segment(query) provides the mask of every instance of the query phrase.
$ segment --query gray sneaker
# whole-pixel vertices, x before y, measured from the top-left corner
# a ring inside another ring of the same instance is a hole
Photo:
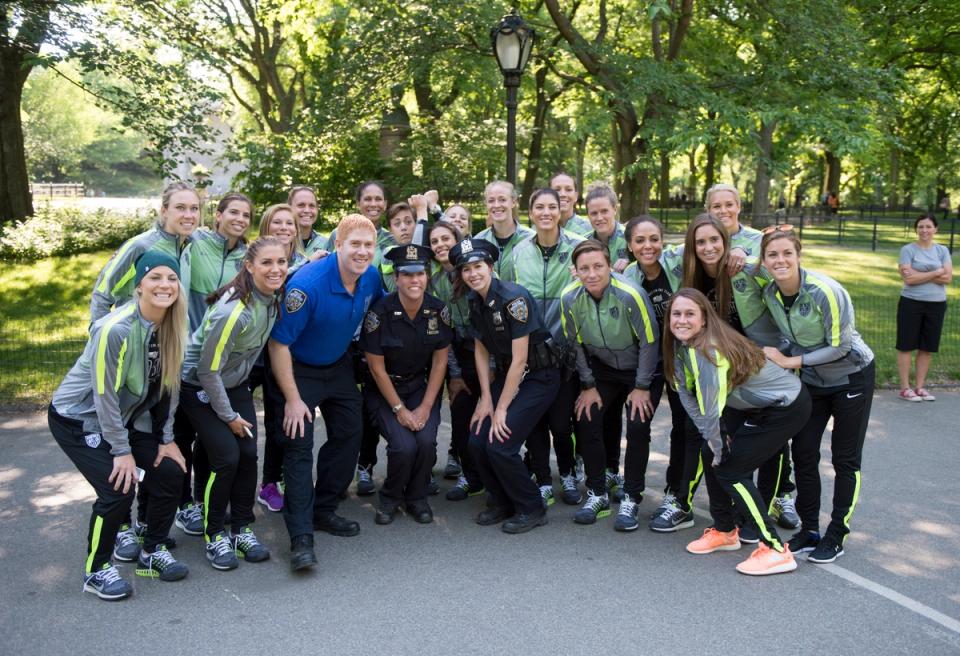
[[[92,593],[105,600],[119,600],[130,596],[133,591],[131,584],[121,577],[116,567],[109,563],[105,563],[100,570],[84,575],[83,591]]]
[[[684,511],[678,503],[674,502],[668,507],[656,518],[650,522],[649,527],[652,531],[659,532],[673,532],[694,526],[694,520],[692,511]]]
[[[612,501],[622,501],[624,494],[624,483],[623,478],[618,472],[608,469],[605,472],[605,483],[608,495]]]
[[[235,569],[240,564],[234,549],[233,543],[225,533],[219,533],[206,543],[205,548],[206,556],[213,568],[224,571]]]
[[[117,534],[115,540],[115,547],[113,551],[113,559],[123,562],[132,562],[136,560],[141,548],[142,540],[142,533],[139,532],[139,526],[132,526],[128,524],[122,524]]]
[[[369,496],[375,493],[376,489],[372,479],[372,475],[370,470],[358,465],[356,472],[356,479],[357,483],[356,488],[358,496]]]
[[[611,513],[609,496],[607,494],[597,495],[591,490],[587,490],[587,499],[583,506],[574,514],[574,522],[580,524],[595,524],[597,519],[609,516]]]
[[[462,467],[456,455],[450,454],[444,470],[443,478],[449,480],[457,480],[460,476],[462,472]]]
[[[666,493],[663,498],[660,504],[651,514],[649,518],[652,520],[659,516],[670,506],[676,503],[676,498],[674,494],[670,493]]]
[[[617,531],[626,532],[635,530],[639,527],[638,516],[638,502],[628,494],[625,494],[623,499],[620,504],[619,511],[614,524],[614,529]]]
[[[177,511],[175,518],[175,525],[182,530],[188,535],[198,536],[203,535],[204,530],[203,509],[203,504],[190,502]]]
[[[788,494],[774,499],[772,516],[775,518],[779,526],[788,529],[796,529],[802,524],[796,509],[796,500]]]
[[[237,555],[242,555],[247,562],[260,562],[268,560],[270,556],[269,550],[259,542],[251,528],[248,526],[233,535],[234,548]]]
[[[139,567],[136,571],[137,575],[153,578],[158,578],[163,581],[177,581],[187,576],[189,570],[186,565],[177,561],[167,549],[166,545],[160,544],[152,553],[141,549],[138,559]]]

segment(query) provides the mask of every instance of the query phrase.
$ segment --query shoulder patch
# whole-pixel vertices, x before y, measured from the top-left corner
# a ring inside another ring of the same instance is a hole
[[[440,312],[440,317],[443,322],[447,327],[451,327],[451,316],[450,311],[448,306],[444,305]]]
[[[736,290],[741,293],[745,292],[747,288],[747,281],[742,277],[738,277],[734,279],[733,285]]]
[[[507,303],[506,308],[510,316],[522,323],[526,323],[529,316],[528,306],[525,298],[521,297],[518,297]]]
[[[374,312],[371,311],[367,313],[364,322],[364,328],[366,333],[372,333],[376,331],[379,327],[381,322],[379,316]]]
[[[299,289],[294,288],[287,292],[285,300],[285,307],[288,313],[294,313],[301,309],[307,300],[307,296],[305,292]]]

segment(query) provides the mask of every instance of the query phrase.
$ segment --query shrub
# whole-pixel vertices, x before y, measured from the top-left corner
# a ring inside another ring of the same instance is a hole
[[[40,208],[34,216],[24,221],[19,221],[5,227],[0,234],[0,260],[15,261],[34,260],[56,255],[68,255],[118,247],[126,240],[146,230],[154,219],[154,213],[147,211],[134,213],[103,209],[85,212],[77,208]]]

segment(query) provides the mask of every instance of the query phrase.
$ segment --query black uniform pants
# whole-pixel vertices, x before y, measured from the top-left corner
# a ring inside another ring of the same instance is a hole
[[[783,550],[779,535],[754,482],[754,471],[783,447],[797,430],[805,424],[810,412],[811,400],[806,388],[801,388],[800,394],[790,405],[782,408],[772,407],[759,410],[739,411],[742,420],[729,422],[728,426],[739,425],[730,435],[730,444],[720,465],[712,467],[714,455],[705,441],[701,441],[706,483],[710,499],[710,511],[717,531],[728,532],[736,527],[738,513],[742,521],[754,524],[762,541],[779,552]]]
[[[377,453],[381,435],[381,431],[375,413],[365,412],[362,417],[362,434],[357,465],[371,472],[378,462]],[[380,396],[376,384],[369,375],[364,375],[361,390],[365,406],[370,407],[376,403],[376,399]]]
[[[463,476],[468,482],[471,488],[477,488],[482,484],[479,471],[474,463],[468,447],[470,435],[470,428],[469,424],[479,398],[480,385],[474,368],[462,368],[462,377],[469,390],[462,390],[450,403],[451,429],[451,444],[460,461]],[[472,351],[466,351],[469,356],[473,357]]]
[[[859,497],[861,481],[861,458],[872,404],[875,382],[875,368],[872,362],[861,371],[850,376],[848,384],[829,388],[811,386],[812,408],[808,421],[793,438],[793,451],[797,488],[797,510],[805,530],[819,532],[819,517],[821,494],[821,485],[819,467],[821,440],[828,421],[832,416],[834,423],[831,438],[832,461],[835,477],[831,520],[826,533],[841,543],[849,532],[850,521]]]
[[[580,439],[586,477],[586,486],[599,496],[605,493],[605,467],[610,468],[606,444],[608,436],[605,432],[610,414],[621,416],[628,396],[633,389],[634,371],[629,371],[620,378],[596,377],[596,388],[601,398],[603,409],[598,409],[595,405],[591,410],[591,419],[587,418],[585,411],[577,422],[577,433]],[[631,409],[627,406],[627,444],[624,467],[624,491],[637,500],[642,498],[645,488],[645,476],[650,454],[651,420],[641,421],[638,417],[630,419]],[[663,392],[663,376],[654,379],[651,389],[651,401],[655,409]],[[619,461],[612,469],[619,472]],[[616,434],[616,440],[619,446],[620,435]]]
[[[133,502],[135,486],[131,486],[127,493],[115,489],[108,480],[113,468],[113,457],[110,453],[110,445],[98,435],[95,447],[88,444],[81,422],[62,417],[50,406],[48,410],[48,425],[58,444],[94,489],[97,496],[90,519],[87,541],[88,546],[85,572],[92,573],[110,561],[117,531],[129,514]],[[160,442],[155,435],[130,429],[128,435],[132,453],[138,467],[146,471],[140,488],[149,492],[150,501],[146,508],[146,531],[143,548],[151,552],[166,539],[174,519],[183,473],[179,466],[169,458],[164,458],[154,467]]]
[[[282,434],[282,423],[284,403],[284,398],[273,376],[266,349],[263,350],[264,365],[254,365],[248,382],[251,392],[259,386],[263,386],[264,432],[264,452],[261,471],[261,481],[263,485],[279,483],[283,478],[282,474],[283,452],[278,436]]]
[[[252,424],[251,432],[253,437],[238,438],[215,413],[209,403],[205,403],[197,397],[202,388],[183,383],[181,387],[180,407],[187,413],[210,460],[211,472],[204,487],[204,532],[211,538],[224,530],[224,517],[228,503],[231,508],[231,522],[235,533],[254,521],[253,505],[255,501],[257,480],[257,422],[252,394],[246,384],[227,390],[227,395],[233,408],[244,419]]]
[[[767,505],[768,511],[772,510],[773,502],[775,498],[791,493],[796,489],[791,480],[792,465],[790,455],[790,446],[788,442],[783,448],[760,467],[757,472],[757,486],[764,501]]]
[[[500,507],[521,514],[537,516],[545,512],[538,487],[531,479],[528,471],[519,454],[521,447],[530,435],[545,412],[550,408],[558,389],[560,376],[556,369],[543,369],[527,373],[508,409],[506,423],[512,432],[504,442],[489,437],[491,422],[490,418],[485,419],[471,435],[469,444],[470,452],[480,473],[481,479],[489,494],[488,503],[491,507]],[[496,408],[502,390],[504,377],[500,377],[491,384],[492,404]]]
[[[300,396],[312,413],[318,405],[324,420],[327,437],[317,456],[315,486],[313,480],[314,423],[305,421],[305,435],[293,438],[281,433],[280,438],[284,451],[285,498],[283,514],[290,538],[313,533],[313,517],[321,518],[333,514],[338,506],[340,493],[350,484],[357,460],[362,430],[362,398],[355,381],[352,358],[347,353],[339,360],[327,367],[316,367],[298,362],[293,362],[293,373]]]
[[[560,377],[555,397],[549,409],[541,418],[527,442],[527,448],[531,457],[531,468],[540,486],[552,485],[552,478],[550,470],[550,454],[551,434],[553,439],[553,446],[557,459],[558,472],[562,476],[572,474],[575,466],[575,460],[573,436],[573,410],[579,388],[579,379],[575,374],[566,379]]]
[[[699,431],[689,415],[685,414],[682,437],[683,447],[683,474],[676,495],[677,503],[686,511],[690,511],[695,494],[704,472],[704,463],[702,455],[702,446],[703,440]]]
[[[378,392],[367,404],[368,413],[375,415],[378,425],[382,427],[387,446],[387,475],[379,494],[381,503],[387,506],[398,506],[401,502],[412,503],[425,501],[432,467],[436,458],[437,434],[440,421],[440,408],[439,399],[434,404],[423,428],[415,433],[399,423],[386,400]],[[413,410],[422,403],[427,386],[424,378],[404,383],[395,383],[395,389],[406,408]]]
[[[182,408],[178,408],[175,414],[174,427],[174,439],[186,462],[187,472],[182,482],[179,500],[179,505],[182,506],[192,501],[200,501],[203,497],[203,488],[210,472],[210,463],[201,443],[196,440],[197,434]],[[191,471],[193,476],[191,485]]]
[[[688,419],[686,412],[677,392],[671,386],[664,384],[671,415],[671,427],[669,439],[669,460],[666,475],[666,486],[665,491],[677,496],[681,495],[684,471],[686,444],[686,423]]]

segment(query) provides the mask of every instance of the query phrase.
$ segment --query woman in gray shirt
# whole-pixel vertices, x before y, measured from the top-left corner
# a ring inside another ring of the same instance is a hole
[[[911,402],[934,401],[935,397],[924,388],[925,381],[933,353],[937,352],[946,309],[946,287],[952,280],[952,261],[948,248],[933,242],[938,225],[934,216],[927,214],[920,217],[914,222],[918,240],[902,247],[899,259],[899,272],[904,284],[898,304],[897,315],[897,336],[896,345],[898,370],[900,382],[900,399]],[[916,350],[916,387],[912,390],[909,383],[912,354]]]

